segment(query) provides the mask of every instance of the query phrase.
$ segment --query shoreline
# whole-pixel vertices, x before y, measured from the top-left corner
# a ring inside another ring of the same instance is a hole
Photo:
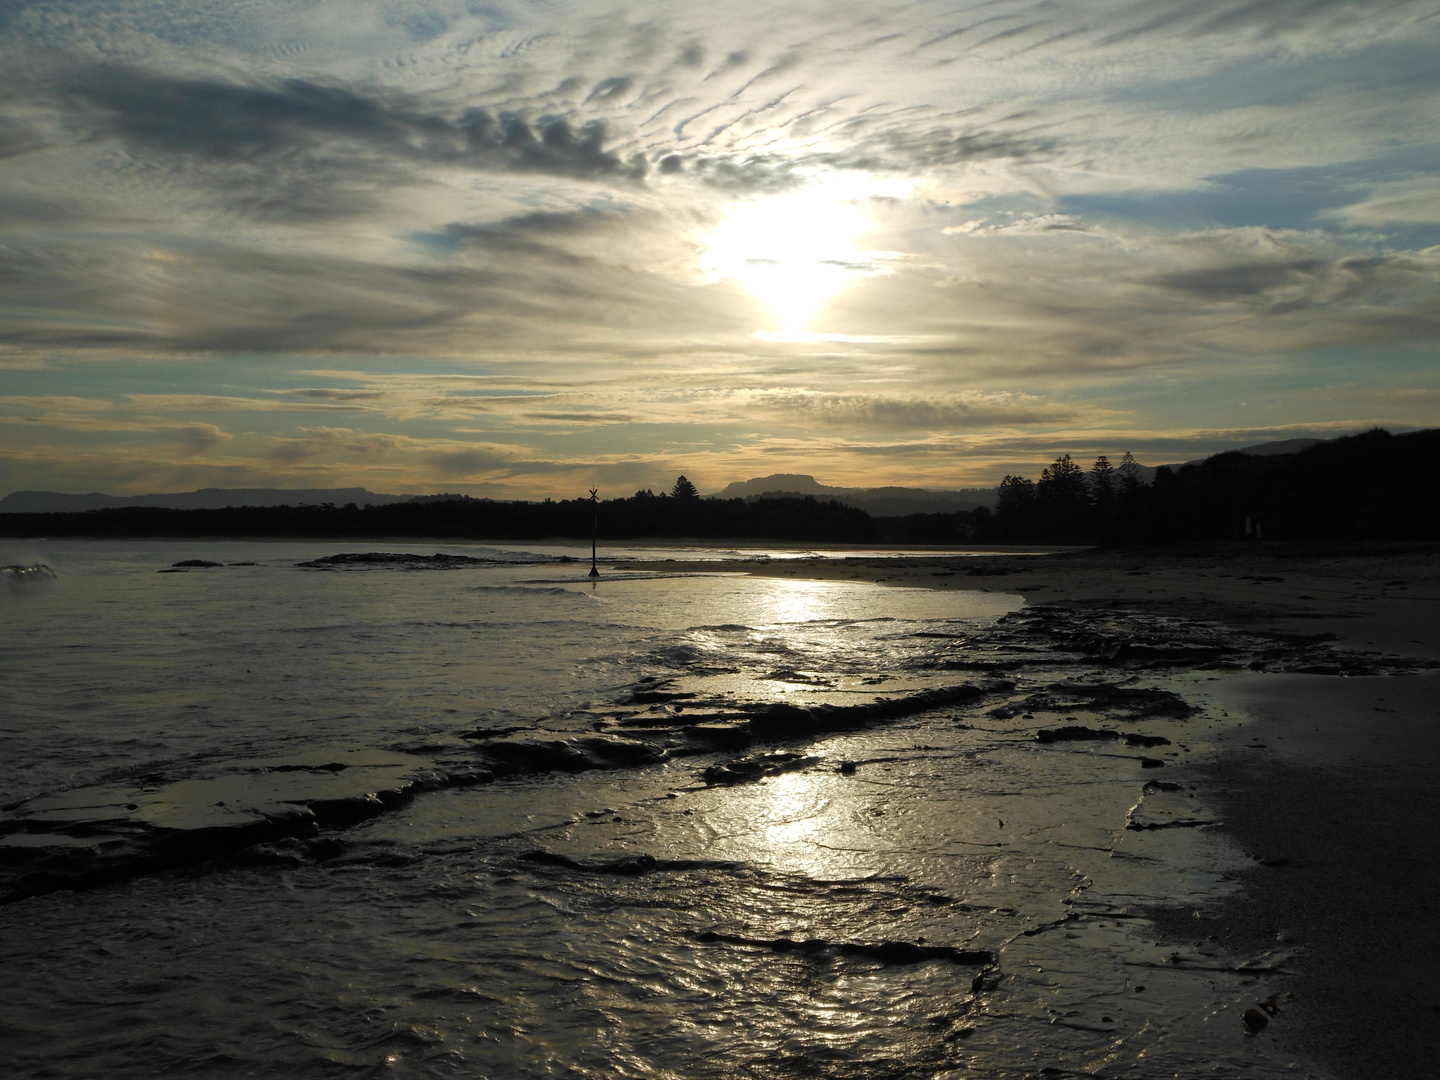
[[[1161,937],[1179,946],[1214,944],[1235,957],[1297,947],[1298,976],[1281,979],[1281,1000],[1254,1037],[1345,1080],[1425,1074],[1440,1057],[1440,935],[1430,917],[1429,899],[1440,890],[1440,847],[1433,830],[1440,817],[1440,673],[1359,677],[1233,673],[1206,685],[1211,701],[1244,718],[1205,758],[1177,764],[1168,779],[1183,782],[1220,815],[1218,829],[1255,862],[1237,875],[1240,888],[1221,902],[1145,910]],[[1030,559],[949,555],[725,563],[723,569],[780,578],[864,581],[897,586],[1017,593],[1027,604],[1126,607],[1331,641],[1343,649],[1440,662],[1440,560],[1433,544],[1367,552],[1274,546],[1069,552]],[[693,572],[722,570],[721,564],[631,563],[632,568]]]
[[[1297,948],[1298,977],[1284,979],[1279,1007],[1258,1037],[1323,1064],[1349,1080],[1426,1074],[1440,1055],[1440,941],[1429,906],[1440,884],[1434,824],[1440,820],[1440,794],[1433,781],[1440,764],[1440,671],[1421,674],[1345,678],[1309,675],[1241,675],[1213,684],[1220,704],[1247,717],[1245,724],[1218,737],[1217,753],[1176,767],[1175,779],[1194,786],[1202,801],[1219,812],[1220,830],[1254,861],[1237,875],[1241,890],[1196,912],[1184,904],[1146,911],[1164,938],[1182,946],[1206,937],[1234,956]]]

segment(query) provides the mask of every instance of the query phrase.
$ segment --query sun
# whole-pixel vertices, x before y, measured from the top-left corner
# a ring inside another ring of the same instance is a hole
[[[712,280],[732,280],[743,285],[769,306],[783,332],[801,332],[827,299],[857,278],[875,273],[875,253],[857,250],[856,242],[872,229],[859,197],[847,185],[832,181],[777,195],[762,197],[734,205],[719,226],[708,235],[704,269]]]

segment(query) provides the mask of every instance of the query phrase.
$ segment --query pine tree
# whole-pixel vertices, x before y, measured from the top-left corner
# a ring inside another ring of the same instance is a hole
[[[1091,498],[1099,505],[1107,504],[1115,495],[1116,480],[1114,468],[1106,456],[1102,455],[1096,459],[1090,470],[1089,483]]]
[[[672,497],[680,499],[690,499],[697,498],[699,494],[696,486],[682,474],[677,479],[670,493]]]
[[[1130,494],[1144,485],[1140,466],[1136,461],[1131,452],[1127,450],[1123,456],[1118,471],[1121,489]]]

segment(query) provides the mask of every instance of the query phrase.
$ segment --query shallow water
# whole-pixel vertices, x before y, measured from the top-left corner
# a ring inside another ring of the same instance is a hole
[[[1188,792],[1152,783],[1227,720],[1175,697],[1203,703],[1203,683],[1184,665],[1094,660],[1059,613],[1023,615],[1018,596],[714,575],[649,576],[611,567],[597,585],[561,551],[386,546],[484,560],[447,568],[298,566],[347,549],[332,543],[67,543],[0,551],[0,562],[55,571],[10,578],[1,593],[0,823],[10,902],[0,908],[0,1020],[9,1074],[26,1076],[406,1074],[516,1076],[1029,1076],[1046,1069],[1106,1075],[1295,1075],[1237,1020],[1288,957],[1237,958],[1155,944],[1143,905],[1218,896],[1238,862]],[[1036,732],[1069,724],[1116,737],[1037,743]],[[1085,626],[1090,637],[1141,632],[1114,613]],[[161,574],[177,561],[199,558],[224,565]],[[1255,643],[1224,643],[1241,663]],[[1167,639],[1208,632],[1169,625]]]

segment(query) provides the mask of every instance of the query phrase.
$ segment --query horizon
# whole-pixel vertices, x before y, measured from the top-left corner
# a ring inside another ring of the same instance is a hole
[[[832,487],[988,488],[1062,455],[1179,463],[1258,443],[1440,425],[1440,177],[1438,21],[1433,2],[1395,5],[1105,2],[1063,11],[1038,3],[732,4],[720,10],[567,2],[536,8],[432,3],[221,6],[208,0],[137,1],[66,11],[41,1],[0,12],[0,57],[12,75],[0,116],[0,490],[154,495],[212,488],[344,489],[536,500],[586,490],[666,490],[681,473],[712,494],[738,478],[805,473]]]
[[[71,498],[100,496],[106,498],[170,497],[199,494],[209,491],[247,491],[321,493],[363,490],[366,494],[393,499],[431,498],[443,495],[497,499],[503,501],[542,501],[546,499],[586,498],[585,496],[560,493],[541,495],[468,496],[465,491],[451,490],[381,492],[355,485],[332,487],[289,487],[273,486],[234,488],[208,485],[204,487],[182,491],[151,491],[120,494],[95,490],[84,492],[67,492],[33,489],[18,489],[0,494],[0,502],[15,495],[58,495]],[[946,495],[998,490],[1004,478],[963,488],[925,488],[908,485],[830,485],[811,473],[772,473],[740,480],[732,480],[720,486],[700,485],[700,498],[718,498],[731,488],[750,485],[769,480],[795,480],[808,481],[817,487],[845,493],[891,490],[921,494]],[[1300,440],[1283,440],[1248,447],[1230,448],[1185,462],[1168,462],[1157,465],[1136,461],[1145,472],[1197,463],[1221,453],[1249,453]],[[647,490],[656,495],[668,493],[671,483],[664,483],[659,491],[645,488],[606,496],[601,500],[626,499]],[[1050,462],[1032,463],[1028,470],[1021,469],[1015,475],[1039,474]],[[1084,469],[1088,464],[1065,451],[1052,460],[1059,461],[1062,456],[1070,456]],[[1395,431],[1390,434],[1405,434],[1427,429],[1415,428]],[[1120,455],[1106,455],[1113,466],[1119,463]],[[1352,436],[1360,432],[1346,432],[1333,437],[1339,439]],[[764,492],[805,493],[776,488]]]

